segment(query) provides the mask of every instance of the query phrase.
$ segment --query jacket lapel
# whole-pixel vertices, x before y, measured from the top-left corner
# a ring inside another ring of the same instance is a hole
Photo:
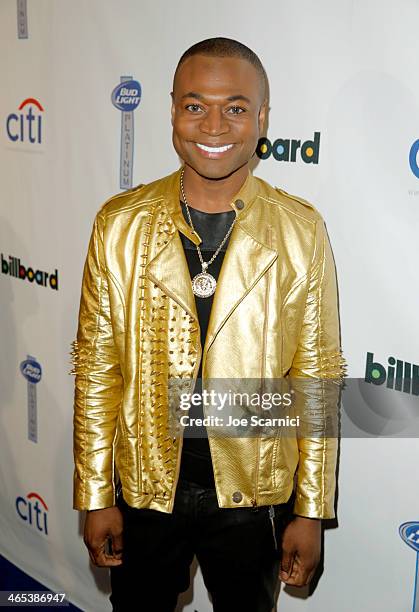
[[[214,296],[205,344],[204,353],[208,351],[221,328],[234,310],[272,265],[278,257],[277,251],[261,241],[263,230],[262,227],[257,240],[253,233],[258,229],[258,224],[254,225],[255,216],[250,209],[243,221],[237,220],[233,229],[217,283],[216,292]]]
[[[258,189],[257,179],[249,173],[245,183],[235,197],[231,204],[237,215],[236,222],[232,232],[217,283],[205,342],[204,353],[209,349],[219,331],[236,307],[276,260],[278,255],[277,251],[269,246],[267,228],[267,216],[261,214],[260,205],[257,201]],[[192,316],[198,321],[195,299],[192,289],[190,275],[179,232],[184,233],[195,245],[203,242],[197,233],[192,234],[191,228],[184,219],[179,200],[179,190],[180,170],[168,177],[164,190],[164,196],[170,228],[167,242],[147,265],[146,270],[147,277],[169,295]],[[238,199],[244,203],[243,210],[236,206]]]
[[[179,200],[180,169],[167,177],[166,182],[163,186],[164,205],[167,216],[164,222],[167,226],[167,242],[156,254],[146,267],[146,276],[172,298],[192,316],[198,322],[198,318],[194,296],[192,289],[188,265],[178,230],[184,234],[195,244],[199,244],[201,240],[197,234],[192,234],[191,229],[184,219]]]
[[[195,301],[192,289],[190,275],[185,255],[179,234],[176,231],[168,243],[148,265],[146,269],[146,276],[163,290],[163,292],[170,296],[196,320],[198,320]]]

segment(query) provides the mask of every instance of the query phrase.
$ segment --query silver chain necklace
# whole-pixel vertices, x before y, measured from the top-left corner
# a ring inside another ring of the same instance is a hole
[[[213,262],[228,238],[232,230],[236,220],[236,217],[235,217],[224,238],[211,258],[208,262],[204,262],[199,244],[194,246],[196,246],[202,269],[202,272],[194,276],[192,280],[192,290],[195,295],[202,298],[212,296],[216,289],[217,280],[210,274],[207,271],[208,266]],[[193,224],[184,190],[183,180],[184,170],[186,169],[183,168],[180,175],[180,186],[182,199],[185,204],[189,223],[192,229],[192,233],[196,233]]]

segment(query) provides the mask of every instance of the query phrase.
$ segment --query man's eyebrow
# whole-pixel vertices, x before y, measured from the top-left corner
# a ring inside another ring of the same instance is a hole
[[[227,97],[227,101],[232,102],[241,100],[246,102],[251,105],[251,100],[247,97],[241,94],[236,94],[238,95],[234,95]],[[204,96],[196,92],[191,92],[184,94],[181,98],[182,100],[186,98],[194,98],[199,100],[203,100]]]
[[[250,104],[251,104],[251,100],[247,97],[241,94],[237,95],[231,96],[226,99],[231,102],[232,102],[240,100],[244,101]]]
[[[201,100],[203,99],[203,96],[198,93],[192,91],[185,94],[181,97],[181,99],[190,98],[195,98]]]

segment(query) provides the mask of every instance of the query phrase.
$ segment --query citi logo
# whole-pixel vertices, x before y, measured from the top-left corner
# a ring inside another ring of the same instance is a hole
[[[387,370],[381,363],[372,361],[374,357],[373,353],[367,352],[366,368],[365,377],[365,382],[371,383],[375,385],[383,385],[385,382],[387,388],[414,395],[419,395],[419,366],[408,362],[404,362],[391,356],[388,359],[388,363]]]
[[[14,142],[21,142],[33,144],[42,144],[42,125],[44,108],[39,101],[34,98],[27,98],[19,105],[18,109],[19,113],[12,113],[7,117],[6,124],[6,130],[9,139]]]
[[[312,140],[308,140],[304,142],[300,140],[294,140],[279,138],[272,142],[267,138],[260,138],[256,149],[256,153],[259,158],[264,160],[270,157],[271,153],[276,161],[297,162],[297,152],[303,162],[307,164],[319,164],[320,138],[320,132],[315,132]]]
[[[20,496],[16,498],[16,502],[15,504],[17,513],[21,520],[25,522],[32,527],[45,535],[48,535],[48,524],[47,520],[48,516],[48,508],[45,502],[40,495],[34,492],[32,492],[23,497]]]
[[[413,144],[410,150],[409,157],[409,162],[412,173],[418,178],[419,178],[419,165],[418,160],[419,144],[419,140],[416,140]]]
[[[33,271],[35,270],[31,267],[25,267],[18,258],[9,255],[8,261],[1,252],[0,256],[1,262],[1,271],[3,274],[24,280],[26,279],[31,283],[35,282],[37,284],[46,287],[48,284],[51,289],[58,290],[58,272],[57,268],[53,274],[40,270]]]

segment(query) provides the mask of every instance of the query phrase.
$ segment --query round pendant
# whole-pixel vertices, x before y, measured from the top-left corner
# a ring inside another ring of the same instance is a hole
[[[193,293],[197,296],[202,298],[211,296],[215,292],[216,286],[216,279],[212,275],[207,272],[201,272],[195,276],[192,280],[192,287]]]

